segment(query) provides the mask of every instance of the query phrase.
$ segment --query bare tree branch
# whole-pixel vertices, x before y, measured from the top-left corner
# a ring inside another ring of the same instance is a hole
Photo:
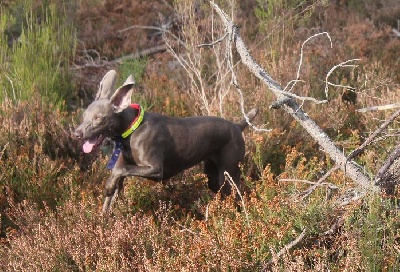
[[[307,197],[320,185],[325,183],[324,181],[334,172],[339,169],[338,165],[334,165],[336,166],[332,168],[323,175],[316,183],[306,190],[300,193],[301,199],[303,199]],[[328,187],[331,189],[337,189],[337,188],[334,184],[334,187]]]
[[[310,184],[316,187],[325,186],[331,189],[337,189],[339,188],[335,185],[331,183],[327,182],[320,181],[316,182],[308,181],[310,180],[298,179],[279,179],[280,182],[299,182],[307,184]]]
[[[347,64],[352,62],[362,60],[360,59],[351,59],[346,61],[345,61],[338,64],[331,68],[329,72],[327,73],[325,81],[326,85],[325,86],[325,95],[327,100],[328,98],[328,94],[329,86],[341,87],[349,89],[355,89],[351,86],[343,85],[336,84],[329,82],[328,78],[337,68],[342,67],[340,68],[347,67],[357,67],[357,65],[351,64]]]
[[[269,267],[277,262],[281,257],[284,254],[299,243],[300,242],[301,242],[303,238],[304,238],[306,233],[306,229],[304,229],[298,237],[294,240],[288,244],[286,245],[275,255],[273,257],[270,261],[263,265],[261,272],[262,271],[268,271]]]
[[[398,108],[400,107],[400,103],[396,103],[392,104],[389,104],[385,105],[375,106],[364,108],[358,109],[357,112],[365,113],[366,112],[370,111],[387,110]]]
[[[122,63],[124,61],[141,57],[148,56],[154,54],[163,52],[167,50],[167,46],[165,45],[160,45],[158,46],[152,47],[138,52],[123,56],[114,60],[109,60],[111,61],[105,60],[100,59],[97,61],[91,60],[86,63],[82,65],[75,65],[70,68],[72,70],[78,70],[83,69],[89,67],[98,67],[111,66],[113,65]]]
[[[228,36],[228,32],[224,32],[226,33],[221,37],[215,41],[214,41],[211,43],[205,44],[201,44],[197,46],[197,47],[201,48],[199,47],[211,47],[221,42]]]
[[[400,114],[400,110],[398,110],[390,116],[390,118],[385,121],[376,131],[367,138],[361,146],[354,150],[348,155],[347,160],[351,160],[363,152],[363,151],[376,137],[394,121]]]
[[[328,32],[321,32],[323,33],[318,33],[310,37],[303,42],[301,48],[300,59],[298,68],[297,73],[297,79],[300,79],[300,74],[303,58],[303,53],[305,44],[311,40],[312,39],[322,35],[326,35],[328,38],[330,42],[330,46],[332,49],[332,40]]]
[[[388,158],[386,161],[379,170],[375,178],[375,182],[377,183],[380,182],[383,177],[388,170],[392,165],[400,156],[400,147],[397,147],[388,157]]]
[[[131,54],[124,56],[121,57],[110,62],[113,63],[120,63],[124,61],[129,59],[133,59],[150,55],[158,53],[164,52],[167,50],[167,46],[165,45],[161,45],[153,47],[141,51],[136,53]]]
[[[398,29],[393,28],[392,31],[395,35],[395,36],[400,38],[400,31],[396,30]]]
[[[244,42],[241,38],[236,27],[229,18],[214,2],[210,1],[211,5],[219,15],[231,37],[241,58],[243,64],[273,92],[277,98],[279,105],[296,120],[300,123],[303,127],[321,147],[336,163],[343,171],[347,168],[346,175],[359,185],[363,190],[372,189],[376,189],[371,182],[370,178],[354,163],[347,160],[343,153],[339,150],[328,136],[300,107],[293,98],[288,95],[283,93],[283,89],[267,72],[256,63],[248,51]],[[346,65],[347,62],[342,64],[342,65]]]

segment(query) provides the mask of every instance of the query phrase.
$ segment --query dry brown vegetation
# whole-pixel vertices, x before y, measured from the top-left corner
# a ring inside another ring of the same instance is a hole
[[[268,109],[274,98],[263,85],[240,64],[234,68],[244,95],[246,108],[258,107],[261,111],[255,122],[272,130],[267,133],[250,129],[245,132],[247,151],[243,169],[244,197],[239,212],[232,198],[222,201],[208,190],[200,166],[189,170],[167,182],[157,183],[137,178],[127,179],[124,199],[118,201],[111,215],[106,217],[100,215],[103,184],[109,174],[105,167],[110,153],[108,145],[92,156],[82,155],[80,143],[70,137],[70,133],[79,121],[82,110],[90,101],[104,72],[111,68],[119,69],[121,79],[134,72],[139,83],[136,99],[156,112],[177,116],[187,116],[207,113],[204,103],[195,93],[200,78],[209,101],[214,98],[216,86],[225,86],[228,91],[222,103],[209,103],[210,112],[234,120],[240,120],[239,94],[228,82],[221,83],[221,52],[206,48],[196,48],[197,42],[208,43],[218,38],[223,29],[206,1],[176,1],[178,15],[171,1],[140,1],[98,0],[60,1],[59,9],[76,29],[77,41],[75,55],[58,63],[72,79],[73,87],[65,103],[52,104],[43,98],[43,92],[34,92],[39,85],[32,84],[29,99],[16,101],[1,95],[0,122],[0,207],[1,214],[0,271],[320,271],[398,271],[400,267],[400,223],[398,192],[393,196],[377,193],[371,193],[346,205],[341,205],[343,198],[355,184],[340,171],[335,171],[325,180],[326,184],[319,187],[306,197],[301,194],[333,167],[333,163],[290,116],[279,110]],[[296,78],[302,43],[311,35],[325,31],[330,32],[333,48],[325,35],[315,38],[305,45],[300,80],[293,93],[325,100],[325,76],[333,66],[346,60],[359,58],[358,67],[337,69],[328,79],[335,84],[351,85],[354,89],[330,86],[327,104],[304,103],[303,107],[346,154],[353,150],[391,114],[390,110],[359,113],[358,108],[397,103],[400,90],[400,38],[394,35],[400,16],[400,4],[395,0],[299,1],[239,1],[231,8],[231,1],[216,1],[226,12],[232,12],[235,21],[255,60],[283,85]],[[160,27],[171,19],[173,24],[166,36],[173,50],[185,58],[194,57],[201,76],[193,82],[168,51],[129,61],[113,62],[123,56],[165,43],[161,32],[155,29],[133,29],[122,32],[118,31],[133,25]],[[372,178],[397,142],[399,124],[395,122],[356,160]],[[2,90],[20,90],[11,68],[10,58],[0,53],[0,85]],[[8,9],[18,18],[22,1],[6,1],[1,9],[2,15]],[[0,20],[1,35],[17,34],[19,29],[12,25],[4,28]],[[288,250],[282,250],[302,234],[302,239]],[[174,35],[191,48],[184,49],[174,39]],[[33,1],[38,7],[46,1]],[[72,85],[57,85],[64,90]],[[197,13],[190,14],[185,8]]]

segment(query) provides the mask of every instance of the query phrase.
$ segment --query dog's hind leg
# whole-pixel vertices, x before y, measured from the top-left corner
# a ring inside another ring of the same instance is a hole
[[[216,193],[218,192],[221,186],[220,187],[219,180],[219,173],[217,165],[212,161],[211,160],[208,160],[204,161],[204,171],[207,176],[208,180],[208,185],[209,189]]]

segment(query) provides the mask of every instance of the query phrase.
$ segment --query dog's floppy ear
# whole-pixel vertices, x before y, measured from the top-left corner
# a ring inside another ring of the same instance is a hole
[[[110,99],[111,96],[114,88],[114,84],[115,84],[117,78],[117,74],[115,70],[110,70],[103,78],[100,83],[98,91],[96,95],[95,100],[102,99]]]
[[[133,90],[133,87],[135,83],[133,77],[134,76],[129,76],[123,85],[117,89],[113,95],[110,99],[114,112],[120,112],[129,106],[130,106],[131,102],[131,98]]]

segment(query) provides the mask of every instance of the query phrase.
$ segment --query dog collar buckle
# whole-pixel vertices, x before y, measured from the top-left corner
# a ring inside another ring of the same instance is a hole
[[[139,111],[138,114],[131,124],[128,128],[128,129],[123,132],[122,134],[122,138],[126,138],[134,132],[139,126],[143,120],[144,112],[144,111],[140,105],[138,104],[131,104],[131,107]]]

